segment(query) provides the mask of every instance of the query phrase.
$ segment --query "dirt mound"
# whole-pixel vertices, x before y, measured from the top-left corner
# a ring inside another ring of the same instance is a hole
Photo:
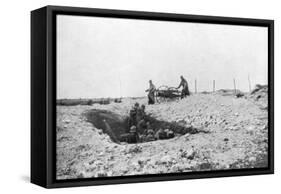
[[[261,85],[257,84],[255,87],[255,89],[251,91],[250,95],[256,100],[262,99],[263,98],[267,98],[268,94],[268,86],[266,85]]]
[[[240,97],[244,96],[244,93],[242,91],[235,89],[237,90],[231,89],[222,89],[218,90],[214,93],[224,96],[233,96]]]
[[[250,94],[250,98],[262,109],[268,109],[268,86],[266,85],[256,85],[254,91],[253,89],[251,93]]]

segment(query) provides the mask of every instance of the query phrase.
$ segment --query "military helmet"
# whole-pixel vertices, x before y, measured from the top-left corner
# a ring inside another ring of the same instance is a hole
[[[170,130],[169,129],[165,129],[164,132],[168,133]]]
[[[134,133],[132,132],[136,132],[136,126],[133,125],[132,127],[131,125],[130,132]]]

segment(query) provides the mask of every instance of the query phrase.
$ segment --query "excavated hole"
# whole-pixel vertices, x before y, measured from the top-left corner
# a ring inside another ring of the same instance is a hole
[[[110,111],[104,110],[93,109],[85,113],[88,122],[92,123],[95,127],[96,128],[100,129],[105,133],[109,135],[112,141],[116,143],[122,141],[121,135],[129,132],[129,127],[130,129],[128,122],[129,118],[130,117],[126,116],[119,115]],[[164,129],[168,129],[172,130],[175,134],[175,137],[183,135],[187,133],[194,134],[201,132],[200,130],[190,126],[189,127],[185,126],[185,123],[170,122],[159,120],[150,115],[146,115],[146,122],[149,122],[151,127],[154,131],[155,132],[159,130],[160,128]],[[108,130],[104,121],[105,119],[107,123],[108,123],[111,129],[111,131]]]

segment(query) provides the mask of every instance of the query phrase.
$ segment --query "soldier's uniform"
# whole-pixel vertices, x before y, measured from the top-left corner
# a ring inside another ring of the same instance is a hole
[[[129,114],[129,118],[128,122],[129,128],[130,130],[130,127],[134,125],[135,126],[137,126],[138,122],[137,121],[137,114],[139,107],[139,103],[135,103],[135,104],[131,109]]]
[[[143,134],[146,128],[147,128],[145,120],[145,107],[143,104],[140,109],[139,107],[136,111],[138,112],[136,112],[136,116],[137,128],[139,133]]]
[[[143,134],[145,131],[147,127],[146,122],[144,120],[140,120],[137,125],[138,132],[141,134]]]
[[[129,116],[129,128],[132,126],[137,124],[136,121],[136,112],[134,108],[133,107],[130,111]]]
[[[130,129],[130,131],[128,139],[128,143],[137,143],[139,141],[139,137],[135,126],[132,126]]]
[[[160,129],[156,132],[155,137],[159,140],[166,139],[166,134],[164,130],[162,129]]]
[[[150,79],[149,85],[150,83],[149,88],[149,89],[145,91],[148,91],[148,104],[154,104],[155,102],[155,96],[156,88],[154,84],[153,84],[151,80]]]
[[[179,89],[182,85],[183,88],[181,94],[181,98],[183,98],[190,95],[190,94],[187,81],[182,77],[181,76],[181,81],[179,86],[178,87]]]
[[[167,134],[165,134],[167,139],[173,138],[174,136],[174,132],[173,131],[169,129],[165,129],[164,132]]]

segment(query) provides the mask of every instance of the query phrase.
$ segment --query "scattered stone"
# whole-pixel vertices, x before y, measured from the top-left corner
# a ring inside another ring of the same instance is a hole
[[[78,174],[77,178],[84,178],[85,176],[85,174],[86,173],[82,172]]]
[[[114,160],[115,157],[114,156],[110,156],[109,159],[110,160]]]
[[[159,160],[160,164],[168,164],[172,162],[173,158],[171,156],[165,155],[167,156],[163,156],[160,160],[160,162]]]
[[[253,135],[255,130],[255,127],[254,126],[250,126],[246,128],[247,133],[250,133],[248,134]]]
[[[101,172],[97,172],[96,177],[107,177],[109,175],[104,171],[99,171]]]
[[[128,153],[141,153],[142,151],[142,147],[138,146],[133,146],[135,147],[131,147],[128,151]]]
[[[108,171],[107,174],[109,176],[113,176],[113,172],[112,171]]]
[[[72,122],[71,121],[67,119],[63,121],[68,124],[68,123]]]
[[[171,171],[174,172],[178,172],[179,170],[179,166],[175,165],[176,166],[172,166]]]
[[[199,169],[202,170],[207,170],[212,168],[212,165],[208,162],[203,162],[205,163],[201,163],[199,166]]]
[[[255,162],[256,161],[256,157],[253,156],[249,158],[249,162]]]
[[[145,165],[147,163],[148,159],[149,158],[141,158],[138,160],[138,164],[141,166]]]
[[[103,131],[99,129],[97,129],[98,134],[101,135],[103,134]]]
[[[180,157],[190,159],[188,160],[193,160],[195,156],[195,151],[194,153],[193,149],[189,149],[191,150],[188,150],[181,152]]]
[[[176,122],[185,124],[187,122],[183,119],[177,119]]]

